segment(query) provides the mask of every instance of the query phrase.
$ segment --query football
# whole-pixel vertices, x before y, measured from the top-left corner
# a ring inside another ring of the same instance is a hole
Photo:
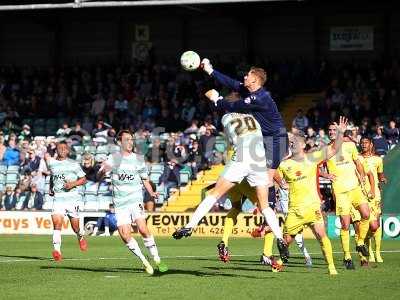
[[[192,51],[186,51],[181,55],[180,62],[183,69],[187,71],[193,71],[197,69],[200,65],[201,60],[199,55],[196,52]]]

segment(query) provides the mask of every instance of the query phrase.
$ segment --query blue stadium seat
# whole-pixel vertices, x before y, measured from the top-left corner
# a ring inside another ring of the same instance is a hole
[[[53,197],[47,194],[45,194],[44,199],[44,201],[42,209],[47,210],[48,210],[52,209],[53,203]]]
[[[99,186],[98,191],[98,195],[110,195],[112,194],[109,188],[109,185],[104,183],[101,183]]]
[[[164,165],[162,164],[153,164],[151,167],[151,172],[163,172],[164,168]]]
[[[20,167],[15,165],[12,165],[8,166],[7,171],[7,175],[8,173],[12,173],[16,174],[14,173],[19,173],[19,171]]]
[[[96,155],[99,154],[108,154],[109,152],[109,146],[107,145],[101,145],[97,147],[96,150]]]
[[[190,180],[191,173],[184,170],[182,171],[180,171],[180,176],[181,184],[187,184]]]
[[[83,154],[84,150],[83,146],[78,145],[74,145],[76,146],[73,146],[73,151],[77,154],[81,154],[79,155]]]
[[[6,184],[8,185],[13,184],[17,184],[19,180],[19,174],[17,173],[7,173],[6,178]]]
[[[112,203],[112,196],[101,195],[97,197],[98,201],[98,210],[105,210],[109,209],[109,204]]]
[[[7,171],[7,166],[5,165],[0,165],[0,174],[5,174]]]
[[[94,155],[96,152],[96,147],[91,145],[87,145],[84,147],[84,151],[87,152],[88,152]]]
[[[113,153],[119,152],[120,150],[120,146],[113,144],[109,144],[108,147],[108,149],[109,147],[108,152],[112,154]]]
[[[162,175],[162,172],[151,172],[149,178],[150,181],[154,183],[158,184],[160,176]]]
[[[84,210],[93,210],[97,211],[99,207],[99,202],[98,204],[97,196],[95,195],[85,195],[84,200]]]

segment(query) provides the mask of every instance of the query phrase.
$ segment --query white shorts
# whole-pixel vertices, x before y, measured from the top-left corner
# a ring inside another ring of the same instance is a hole
[[[53,201],[52,214],[53,215],[60,215],[67,216],[71,218],[79,218],[79,202]]]
[[[268,174],[267,170],[268,170],[266,166],[259,166],[261,165],[256,163],[252,164],[240,162],[230,161],[225,167],[223,172],[221,176],[225,179],[233,183],[239,183],[246,178],[248,182],[251,187],[260,186],[269,186],[271,185]]]
[[[115,213],[117,222],[117,226],[134,224],[137,219],[145,219],[146,215],[144,210],[143,203],[138,202],[127,206],[119,208],[117,206],[115,209]]]

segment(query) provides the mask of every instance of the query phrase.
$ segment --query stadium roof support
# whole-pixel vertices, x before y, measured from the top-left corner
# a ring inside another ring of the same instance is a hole
[[[143,6],[157,6],[188,5],[216,4],[231,3],[239,3],[262,2],[294,1],[303,1],[301,0],[148,0],[126,1],[101,1],[79,0],[75,0],[74,2],[60,3],[43,3],[31,4],[9,5],[0,5],[0,11],[31,10],[57,9],[80,8],[112,7]]]

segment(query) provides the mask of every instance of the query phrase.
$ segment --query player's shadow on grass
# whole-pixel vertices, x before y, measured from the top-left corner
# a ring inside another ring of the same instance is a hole
[[[187,270],[171,269],[164,273],[157,272],[153,275],[158,277],[172,275],[189,275],[199,277],[223,277],[238,278],[259,279],[265,280],[265,277],[260,277],[245,275],[234,274],[230,274],[218,272],[204,272],[196,270]],[[209,269],[217,271],[223,271],[224,269],[215,268],[211,268],[205,267]]]
[[[189,275],[199,277],[225,277],[238,278],[261,279],[265,279],[265,277],[261,277],[263,278],[253,276],[243,275],[230,274],[215,272],[204,272],[196,270],[185,270],[171,269],[164,273],[157,272],[152,276],[158,277],[170,275]],[[143,269],[125,268],[96,268],[82,267],[60,266],[41,266],[40,269],[45,270],[50,270],[54,269],[59,270],[68,270],[89,272],[104,273],[144,273]],[[219,272],[221,270],[216,268]]]
[[[50,260],[50,258],[48,257],[34,256],[18,255],[10,255],[0,254],[0,258],[10,258],[23,259],[40,260]]]
[[[98,268],[80,267],[63,266],[59,266],[55,265],[56,266],[41,266],[40,269],[45,270],[57,269],[58,270],[66,270],[83,271],[88,272],[109,273],[118,273],[122,272],[129,273],[143,273],[143,269],[127,268],[110,268],[102,267]]]

